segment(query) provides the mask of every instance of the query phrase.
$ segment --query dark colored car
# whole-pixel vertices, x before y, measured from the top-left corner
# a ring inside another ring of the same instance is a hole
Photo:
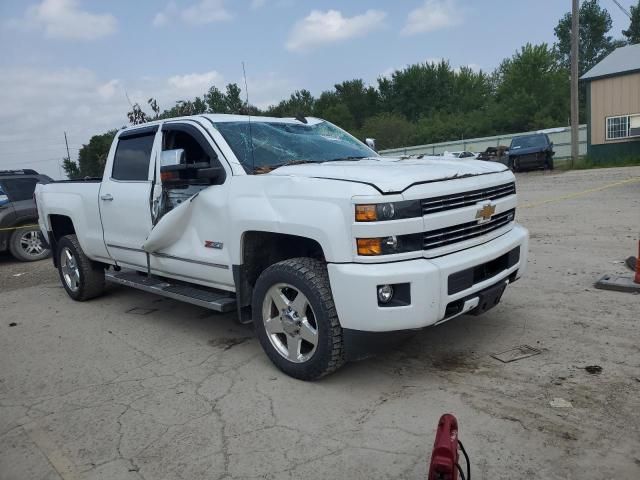
[[[49,176],[38,174],[35,170],[25,169],[23,170],[0,170],[0,251],[9,250],[16,259],[23,261],[33,261],[46,258],[50,253],[43,241],[38,224],[38,216],[35,202],[33,196],[36,184],[41,183],[48,183],[52,181]]]
[[[541,168],[552,170],[554,168],[553,161],[553,144],[550,140],[547,134],[541,133],[514,137],[509,148],[508,167],[515,171],[529,170]]]

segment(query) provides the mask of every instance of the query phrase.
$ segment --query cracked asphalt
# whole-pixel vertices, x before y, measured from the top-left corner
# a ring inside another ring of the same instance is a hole
[[[103,298],[76,304],[64,293],[48,260],[34,264],[19,264],[3,254],[0,263],[0,480],[47,479],[425,479],[437,420],[442,413],[453,412],[460,422],[460,437],[471,457],[473,479],[640,479],[640,295],[595,290],[592,283],[603,273],[630,274],[621,262],[637,252],[640,229],[640,167],[546,174],[535,172],[518,175],[520,206],[517,217],[531,232],[529,271],[526,277],[509,287],[501,305],[481,317],[466,316],[421,332],[394,351],[351,365],[316,383],[304,383],[282,375],[267,359],[249,329],[235,324],[233,315],[216,315],[202,309],[114,285]],[[489,356],[524,343],[542,350],[539,355],[504,364]],[[583,369],[588,365],[601,365],[602,372],[593,376]],[[554,408],[549,403],[560,397],[572,407]]]

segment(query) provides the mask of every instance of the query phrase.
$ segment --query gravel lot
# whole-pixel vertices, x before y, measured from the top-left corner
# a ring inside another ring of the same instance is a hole
[[[318,383],[303,383],[284,376],[271,365],[248,329],[235,325],[232,315],[214,315],[205,310],[115,286],[104,297],[87,303],[73,303],[64,292],[49,261],[22,265],[3,255],[0,262],[0,479],[327,479],[424,479],[437,420],[446,411],[458,415],[461,438],[471,456],[473,479],[640,479],[640,295],[594,290],[593,283],[602,273],[626,273],[622,260],[636,254],[640,225],[640,167],[629,168],[518,175],[521,208],[517,218],[531,231],[530,260],[527,276],[509,288],[501,305],[482,317],[463,317],[419,333],[399,350],[349,366]],[[524,343],[540,349],[542,354],[503,365],[489,355]],[[557,397],[572,403],[570,408],[555,408],[549,404]],[[603,373],[592,375],[583,369],[589,365],[601,365]],[[126,312],[135,307],[151,310],[143,315]]]

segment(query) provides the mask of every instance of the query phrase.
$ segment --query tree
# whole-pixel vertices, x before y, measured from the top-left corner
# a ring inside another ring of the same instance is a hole
[[[225,96],[227,109],[227,113],[235,114],[239,114],[243,113],[245,102],[241,98],[241,89],[237,84],[233,83],[234,84],[228,84],[226,88],[226,94]]]
[[[623,34],[626,38],[628,44],[636,44],[640,43],[640,0],[638,0],[638,5],[630,7],[631,18],[629,28],[622,31]]]
[[[515,132],[565,124],[569,114],[569,77],[565,69],[557,64],[554,54],[547,44],[535,45],[527,44],[512,57],[503,61],[497,71],[499,84],[497,88],[495,109],[492,113],[493,128],[498,131]]]
[[[410,145],[413,143],[416,131],[416,126],[401,115],[392,113],[381,113],[381,114],[368,118],[363,125],[362,132],[366,137],[375,138],[377,148],[384,149],[399,147]]]
[[[78,162],[74,162],[67,158],[63,159],[63,168],[69,179],[77,178],[92,177],[101,177],[103,173],[110,147],[118,130],[112,130],[104,134],[92,136],[88,144],[84,144],[79,151]]]
[[[625,43],[619,40],[613,40],[613,37],[606,34],[612,29],[612,21],[609,12],[600,6],[597,0],[584,0],[581,5],[579,11],[580,22],[579,33],[579,74],[582,75],[615,49]],[[566,13],[560,20],[554,30],[557,41],[554,45],[560,64],[570,70],[571,32],[571,13]]]
[[[315,99],[308,90],[302,89],[304,90],[297,90],[291,95],[289,99],[283,100],[277,105],[268,108],[265,113],[270,116],[281,117],[294,117],[299,114],[306,116],[313,115],[316,101]]]
[[[204,96],[204,100],[207,105],[207,113],[227,113],[227,109],[226,98],[223,92],[220,91],[216,86],[212,86],[209,90]]]
[[[334,86],[337,101],[345,105],[354,120],[356,128],[360,128],[363,126],[365,119],[374,116],[378,111],[378,91],[373,87],[367,87],[362,79],[356,79],[345,81]]]
[[[160,109],[157,102],[154,98],[150,98],[146,101],[153,111],[153,115],[149,115],[144,112],[138,102],[132,105],[132,110],[126,113],[129,121],[132,125],[136,125],[148,122],[160,118]]]

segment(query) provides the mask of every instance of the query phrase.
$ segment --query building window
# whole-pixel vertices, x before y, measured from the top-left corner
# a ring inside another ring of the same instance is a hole
[[[633,115],[629,115],[610,117],[606,118],[606,140],[612,140],[636,136],[640,136],[640,114],[635,114]]]

